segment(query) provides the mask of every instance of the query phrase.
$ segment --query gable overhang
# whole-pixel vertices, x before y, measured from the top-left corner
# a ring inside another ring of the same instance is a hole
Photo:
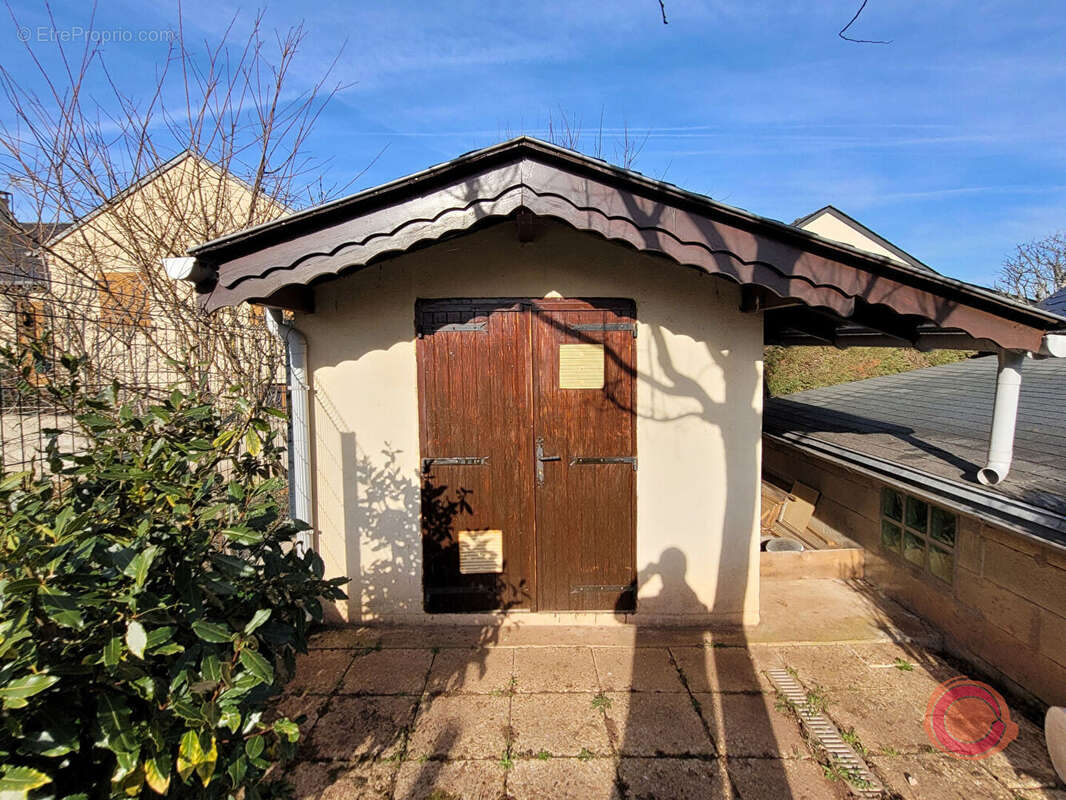
[[[977,287],[844,245],[544,142],[524,137],[475,152],[401,180],[204,244],[191,250],[202,305],[209,311],[243,302],[312,311],[312,287],[390,257],[509,218],[519,219],[518,236],[527,235],[529,219],[549,219],[738,283],[744,288],[743,310],[766,314],[767,340],[785,343],[882,344],[1041,351],[1046,332],[1066,326],[1066,320]]]

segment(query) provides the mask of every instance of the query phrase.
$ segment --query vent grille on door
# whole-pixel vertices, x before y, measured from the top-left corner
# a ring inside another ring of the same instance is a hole
[[[502,530],[458,531],[460,574],[501,573],[503,569],[502,536]]]

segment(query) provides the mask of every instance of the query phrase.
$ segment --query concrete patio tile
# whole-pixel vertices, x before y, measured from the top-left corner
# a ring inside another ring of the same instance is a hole
[[[424,625],[420,626],[384,626],[377,629],[381,648],[418,649],[449,648],[472,648],[489,646],[497,643],[500,630],[498,625]]]
[[[398,769],[398,763],[366,762],[352,765],[339,762],[313,762],[307,761],[296,765],[286,776],[293,787],[294,800],[388,800],[391,796],[393,779]]]
[[[497,643],[502,646],[532,647],[555,646],[633,646],[637,635],[636,627],[629,625],[534,625],[520,623],[505,626],[499,629]]]
[[[596,692],[599,688],[596,671],[590,648],[586,647],[520,647],[515,650],[515,666],[516,690],[520,693],[563,692]]]
[[[618,768],[619,776],[626,789],[626,795],[629,800],[731,800],[734,796],[728,776],[716,760],[656,758],[622,758]]]
[[[353,651],[337,650],[313,650],[307,654],[299,655],[296,660],[295,672],[291,681],[286,685],[286,690],[291,693],[308,692],[326,694],[331,693],[339,683],[357,654]]]
[[[407,753],[409,758],[486,759],[499,759],[506,749],[509,739],[509,710],[511,698],[486,695],[442,695],[426,699],[419,711],[409,740]]]
[[[1013,789],[1059,788],[1066,789],[1059,780],[1050,759],[1042,729],[1033,723],[1017,714],[1012,714],[1012,719],[1019,727],[1018,737],[1002,751],[978,762],[1008,788]]]
[[[715,751],[688,694],[644,693],[609,693],[610,707],[606,709],[609,733],[615,749],[624,756],[713,755]]]
[[[346,626],[326,628],[310,637],[308,644],[309,650],[324,649],[353,649],[372,648],[376,647],[381,637],[381,630],[367,627],[351,627]]]
[[[429,693],[461,693],[484,694],[510,691],[513,674],[514,650],[507,646],[485,649],[452,649],[442,650],[435,656],[426,689]]]
[[[775,708],[775,696],[770,694],[700,693],[695,696],[701,707],[701,712],[710,730],[719,754],[731,757],[808,758],[812,755],[796,720]]]
[[[273,706],[270,718],[286,717],[294,721],[301,716],[306,716],[305,720],[299,724],[301,747],[305,746],[310,732],[329,700],[327,695],[305,694],[283,694]]]
[[[433,656],[432,651],[417,649],[389,649],[369,652],[356,658],[344,678],[339,691],[346,694],[420,694],[425,686],[426,678]]]
[[[907,638],[933,645],[941,642],[941,635],[918,617],[877,591],[873,586],[860,581],[798,579],[794,580],[767,580],[760,583],[761,623],[757,626],[744,632],[748,641],[785,643],[814,642],[872,641]]]
[[[923,678],[938,684],[958,675],[958,670],[931,651],[923,647],[904,642],[886,642],[882,643],[856,644],[850,646],[852,651],[872,670],[890,670],[906,677]],[[901,670],[896,667],[897,659],[914,667],[912,671]]]
[[[393,797],[397,800],[449,800],[454,797],[463,800],[500,800],[504,794],[505,770],[495,761],[426,761],[422,763],[407,761],[400,766]]]
[[[508,775],[507,782],[508,797],[515,800],[620,800],[621,796],[616,785],[616,772],[613,759],[597,759],[585,760],[552,758],[544,761],[534,759],[518,761]]]
[[[557,694],[515,695],[511,704],[512,752],[522,756],[532,756],[544,750],[554,756],[576,756],[584,750],[599,755],[609,755],[611,751],[603,712],[593,704],[594,694]]]
[[[977,797],[983,800],[1013,800],[1011,792],[1002,786],[976,762],[957,759],[949,755],[937,753],[895,757],[875,756],[867,760],[885,783],[904,800],[972,800]]]
[[[777,655],[785,666],[796,671],[801,682],[809,688],[817,684],[831,690],[856,690],[866,687],[870,680],[880,679],[882,675],[866,675],[872,671],[848,645],[804,645],[779,648]]]
[[[769,651],[756,651],[741,647],[700,647],[696,648],[672,648],[671,652],[684,675],[686,682],[691,692],[752,692],[769,691],[773,688],[763,673],[769,663],[777,664]]]
[[[852,729],[869,752],[878,754],[887,752],[911,753],[928,748],[930,743],[924,729],[925,700],[902,699],[893,693],[882,693],[865,690],[827,691],[828,703],[827,713],[842,732]]]
[[[337,697],[332,698],[320,717],[312,733],[310,751],[316,759],[349,761],[387,758],[400,753],[405,732],[411,722],[416,702],[416,698],[400,697]]]
[[[831,781],[825,777],[820,764],[812,760],[771,759],[759,758],[755,759],[731,758],[726,761],[727,769],[733,786],[744,800],[781,800],[785,798],[792,800],[841,800],[850,796],[843,783]]]
[[[609,691],[677,692],[684,691],[677,669],[671,659],[669,651],[665,648],[593,647],[592,653],[600,683],[603,689]]]

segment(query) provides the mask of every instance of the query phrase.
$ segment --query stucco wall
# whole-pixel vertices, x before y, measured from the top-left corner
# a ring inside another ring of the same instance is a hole
[[[906,263],[894,253],[876,241],[837,217],[830,213],[826,212],[802,225],[803,229],[832,240],[844,243],[877,255],[886,257],[900,263]]]
[[[532,243],[520,244],[509,222],[393,259],[315,289],[315,314],[299,315],[295,321],[308,337],[311,371],[317,544],[331,575],[350,575],[349,602],[339,610],[346,619],[422,615],[418,464],[418,425],[414,307],[417,297],[618,297],[635,299],[638,319],[637,358],[637,569],[661,563],[664,569],[638,591],[638,614],[691,614],[754,624],[758,613],[758,488],[760,469],[762,378],[762,325],[759,316],[740,314],[738,286],[557,224],[546,225]],[[678,567],[672,547],[684,553],[684,575]]]
[[[878,480],[782,444],[767,440],[764,451],[765,469],[779,476],[803,481],[822,492],[815,511],[815,523],[850,537],[866,548],[865,577],[894,599],[932,623],[943,632],[948,650],[974,663],[1021,694],[1028,694],[1054,706],[1066,703],[1066,553],[968,515],[958,514],[953,581],[949,584],[882,548],[880,540],[880,494],[882,485]]]

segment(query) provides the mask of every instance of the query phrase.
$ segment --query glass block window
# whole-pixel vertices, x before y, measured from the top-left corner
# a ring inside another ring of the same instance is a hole
[[[956,514],[891,488],[883,487],[881,497],[881,550],[889,551],[930,573],[939,579],[949,583],[953,582],[954,566],[954,550],[957,526]]]

